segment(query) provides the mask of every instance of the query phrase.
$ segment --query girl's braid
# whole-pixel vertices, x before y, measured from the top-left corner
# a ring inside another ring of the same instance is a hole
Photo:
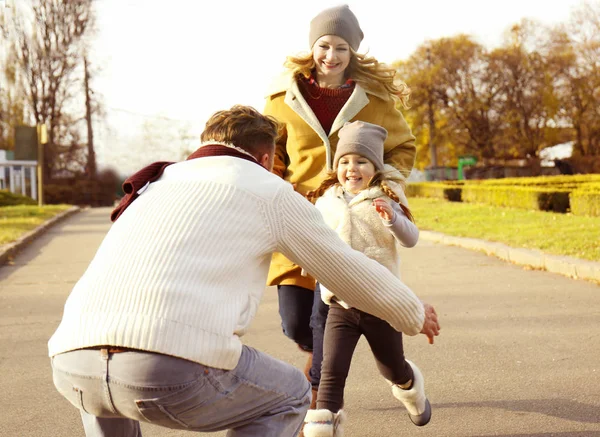
[[[398,196],[384,180],[380,180],[380,186],[383,192],[389,197],[397,203],[400,207],[409,220],[414,223],[415,222],[414,217],[411,212],[409,208],[405,205],[401,203]]]
[[[335,172],[329,172],[321,183],[319,187],[314,190],[310,191],[306,194],[306,198],[313,203],[320,197],[322,196],[327,189],[338,182],[337,173]]]
[[[381,190],[396,203],[400,203],[398,195],[394,192],[384,180],[382,180],[379,185],[380,185]]]

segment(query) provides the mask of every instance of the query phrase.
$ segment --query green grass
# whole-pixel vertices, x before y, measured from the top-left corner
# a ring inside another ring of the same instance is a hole
[[[20,205],[16,206],[6,206],[0,207],[0,245],[9,243],[16,240],[25,233],[35,228],[47,220],[64,211],[72,207],[69,205],[53,205],[43,206]]]
[[[441,232],[447,235],[474,238],[503,243],[515,247],[540,250],[550,254],[569,256],[600,262],[600,217],[575,216],[575,215],[497,207],[479,204],[452,202],[438,199],[413,197],[408,200],[419,229]]]

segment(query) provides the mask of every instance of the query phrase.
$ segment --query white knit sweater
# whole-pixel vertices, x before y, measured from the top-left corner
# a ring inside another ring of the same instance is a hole
[[[67,299],[61,323],[49,342],[49,356],[75,349],[99,345],[111,345],[147,350],[179,357],[217,368],[232,369],[237,365],[241,352],[241,339],[255,315],[264,290],[272,251],[279,251],[306,270],[339,297],[353,306],[388,321],[394,328],[413,336],[421,330],[424,318],[422,302],[407,287],[382,266],[347,246],[324,222],[319,212],[286,182],[254,163],[230,156],[200,158],[173,164],[132,203],[112,226],[88,268]],[[372,298],[373,290],[377,290],[377,299]]]

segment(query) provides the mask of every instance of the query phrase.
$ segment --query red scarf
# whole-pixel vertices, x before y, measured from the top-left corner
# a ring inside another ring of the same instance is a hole
[[[160,178],[165,168],[176,162],[160,161],[151,164],[145,167],[126,179],[122,186],[125,195],[121,200],[119,204],[111,213],[110,217],[112,222],[115,222],[124,211],[139,195],[139,191],[148,184],[153,182]],[[257,160],[249,155],[231,147],[216,144],[202,146],[189,156],[186,160],[214,156],[232,156],[250,161],[260,165]]]

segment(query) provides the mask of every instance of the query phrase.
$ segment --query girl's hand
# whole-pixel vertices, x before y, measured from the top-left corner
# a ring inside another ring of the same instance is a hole
[[[389,222],[393,220],[395,213],[392,208],[385,200],[381,199],[375,199],[373,202],[373,206],[375,207],[381,218]]]

